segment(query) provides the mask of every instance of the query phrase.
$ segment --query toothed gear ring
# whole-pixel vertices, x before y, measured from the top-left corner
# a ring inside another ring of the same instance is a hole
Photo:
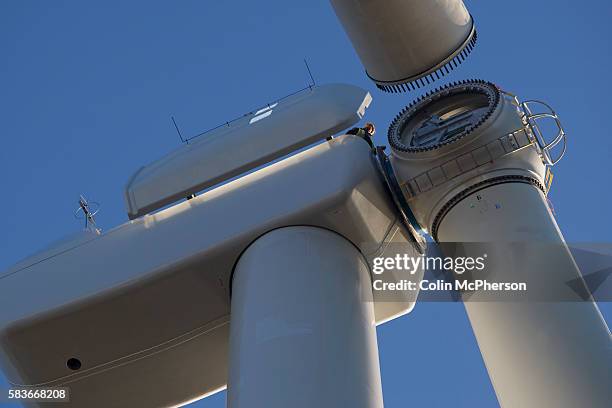
[[[404,108],[392,122],[388,132],[389,143],[393,149],[405,152],[422,152],[437,149],[461,139],[466,136],[487,121],[498,105],[500,100],[500,91],[494,84],[481,80],[466,80],[449,84],[427,93]]]

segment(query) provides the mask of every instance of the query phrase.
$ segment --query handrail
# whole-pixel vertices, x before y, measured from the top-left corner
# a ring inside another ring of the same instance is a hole
[[[544,102],[537,100],[527,100],[519,104],[519,108],[523,115],[523,121],[526,127],[530,132],[536,142],[536,146],[541,154],[545,164],[549,166],[553,166],[561,160],[567,149],[567,137],[558,116],[551,106]],[[558,130],[556,135],[551,141],[547,142],[544,134],[538,124],[539,119],[548,118],[553,119]],[[550,151],[562,142],[563,143],[561,151],[557,157],[553,158]],[[537,105],[547,108],[548,112],[533,113],[532,106]]]

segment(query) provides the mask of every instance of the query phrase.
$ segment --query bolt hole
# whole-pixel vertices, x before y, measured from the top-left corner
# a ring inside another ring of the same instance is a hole
[[[66,364],[68,368],[72,370],[76,370],[80,369],[82,365],[80,360],[76,358],[71,358],[67,360]]]

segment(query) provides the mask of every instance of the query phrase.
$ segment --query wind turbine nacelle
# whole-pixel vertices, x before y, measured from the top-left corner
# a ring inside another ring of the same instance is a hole
[[[474,23],[462,0],[431,1],[427,0],[331,0],[331,4],[350,39],[368,75],[382,91],[399,92],[423,86],[447,74],[466,58],[476,44],[476,33]]]
[[[112,407],[164,407],[181,405],[223,389],[226,385],[232,272],[243,251],[259,237],[274,229],[296,225],[315,226],[336,232],[353,243],[371,264],[374,257],[393,256],[399,253],[418,254],[403,226],[369,144],[358,136],[344,135],[331,139],[168,208],[137,218],[104,233],[83,233],[24,260],[0,275],[0,364],[9,381],[16,386],[70,387],[70,402],[59,404],[63,407],[107,408]],[[392,300],[374,292],[374,307],[377,324],[411,311],[417,293],[398,293]],[[284,118],[294,118],[295,114],[275,112],[260,122],[269,121],[261,137],[279,141],[293,137]],[[317,123],[317,117],[333,115],[333,100],[321,105],[325,112],[313,112],[304,122]],[[346,116],[339,115],[335,124],[330,120],[326,129],[311,129],[314,134],[323,134],[339,126],[347,126]],[[354,94],[355,112],[364,100],[364,91]],[[229,168],[237,163],[231,159],[237,145],[225,152]],[[404,276],[390,274],[385,277],[390,282],[399,282]],[[252,135],[245,129],[245,135],[227,136],[233,141]],[[196,146],[203,159],[208,157],[205,149]],[[33,407],[57,406],[38,402]],[[300,122],[295,124],[295,133],[300,135]]]

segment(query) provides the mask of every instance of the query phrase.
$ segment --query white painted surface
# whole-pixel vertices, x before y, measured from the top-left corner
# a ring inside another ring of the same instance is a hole
[[[468,36],[472,28],[472,18],[461,0],[428,1],[416,0],[386,0],[382,2],[367,0],[331,0],[332,5],[347,34],[369,75],[378,81],[397,81],[419,75],[442,63],[461,46]]]
[[[210,187],[221,183],[350,127],[359,121],[371,100],[370,93],[356,86],[343,84],[331,84],[315,87],[292,96],[196,138],[160,159],[140,168],[130,179],[125,190],[128,215],[132,219],[156,210]]]
[[[383,406],[374,314],[368,265],[362,254],[348,241],[336,233],[319,228],[305,227],[289,227],[275,230],[261,237],[250,246],[241,257],[234,272],[230,332],[230,363],[228,389],[228,408],[292,408],[331,407],[371,408]]]
[[[393,150],[390,159],[399,181],[403,183],[427,171],[473,151],[524,127],[517,109],[518,105],[511,95],[502,93],[497,107],[488,119],[469,134],[458,141],[429,151],[419,152],[405,152]],[[449,200],[469,186],[495,177],[511,175],[519,175],[534,178],[544,184],[545,167],[539,154],[534,146],[530,146],[498,158],[491,162],[464,172],[433,188],[414,197],[405,197],[420,225],[432,234],[432,225],[438,212]],[[524,132],[519,134],[522,140],[527,140]]]
[[[546,168],[535,146],[517,142],[519,149],[445,180],[431,184],[431,188],[416,195],[407,195],[408,202],[420,224],[432,232],[438,220],[437,239],[443,243],[480,243],[476,245],[441,246],[448,256],[490,257],[485,270],[473,273],[471,278],[499,282],[527,282],[528,297],[503,298],[483,291],[463,294],[465,306],[486,366],[502,408],[570,408],[581,407],[600,408],[609,407],[612,400],[612,344],[609,330],[596,305],[592,300],[581,301],[567,282],[581,280],[581,274],[548,207],[544,193],[532,183],[544,184]],[[498,107],[486,121],[465,137],[443,146],[422,152],[393,152],[392,162],[399,180],[404,183],[431,169],[472,153],[485,144],[513,132],[524,137],[523,123],[513,96],[504,93]]]
[[[591,301],[540,302],[478,301],[477,297],[470,297],[465,306],[486,366],[502,408],[574,408],[579,407],[608,408],[612,400],[612,343],[609,330],[595,303]],[[564,283],[579,278],[580,274],[541,192],[530,184],[509,183],[488,187],[461,200],[443,219],[438,233],[439,240],[445,242],[479,242],[486,252],[494,253],[497,260],[488,277],[500,281],[514,281],[519,271],[529,271],[529,285],[542,294],[552,287],[564,287]],[[512,246],[499,244],[514,242],[539,245],[549,242],[567,250],[555,251],[554,257],[514,250]],[[466,256],[482,256],[482,253],[470,253],[468,248]]]
[[[358,247],[368,260],[375,256],[386,256],[386,251],[414,250],[401,233],[397,214],[380,177],[368,144],[361,138],[349,135],[335,138],[167,209],[126,223],[101,234],[81,234],[70,240],[60,242],[0,273],[0,364],[8,379],[17,384],[67,385],[73,390],[72,406],[94,408],[114,406],[147,407],[174,405],[202,397],[225,386],[227,379],[228,324],[230,317],[229,279],[232,271],[243,250],[261,235],[271,230],[291,225],[311,225],[335,231]],[[393,300],[374,298],[374,316],[379,323],[407,313],[414,304],[416,292],[403,297],[397,296]],[[83,362],[81,370],[71,371],[66,366],[66,359],[77,357]],[[389,274],[389,281],[402,278]]]

